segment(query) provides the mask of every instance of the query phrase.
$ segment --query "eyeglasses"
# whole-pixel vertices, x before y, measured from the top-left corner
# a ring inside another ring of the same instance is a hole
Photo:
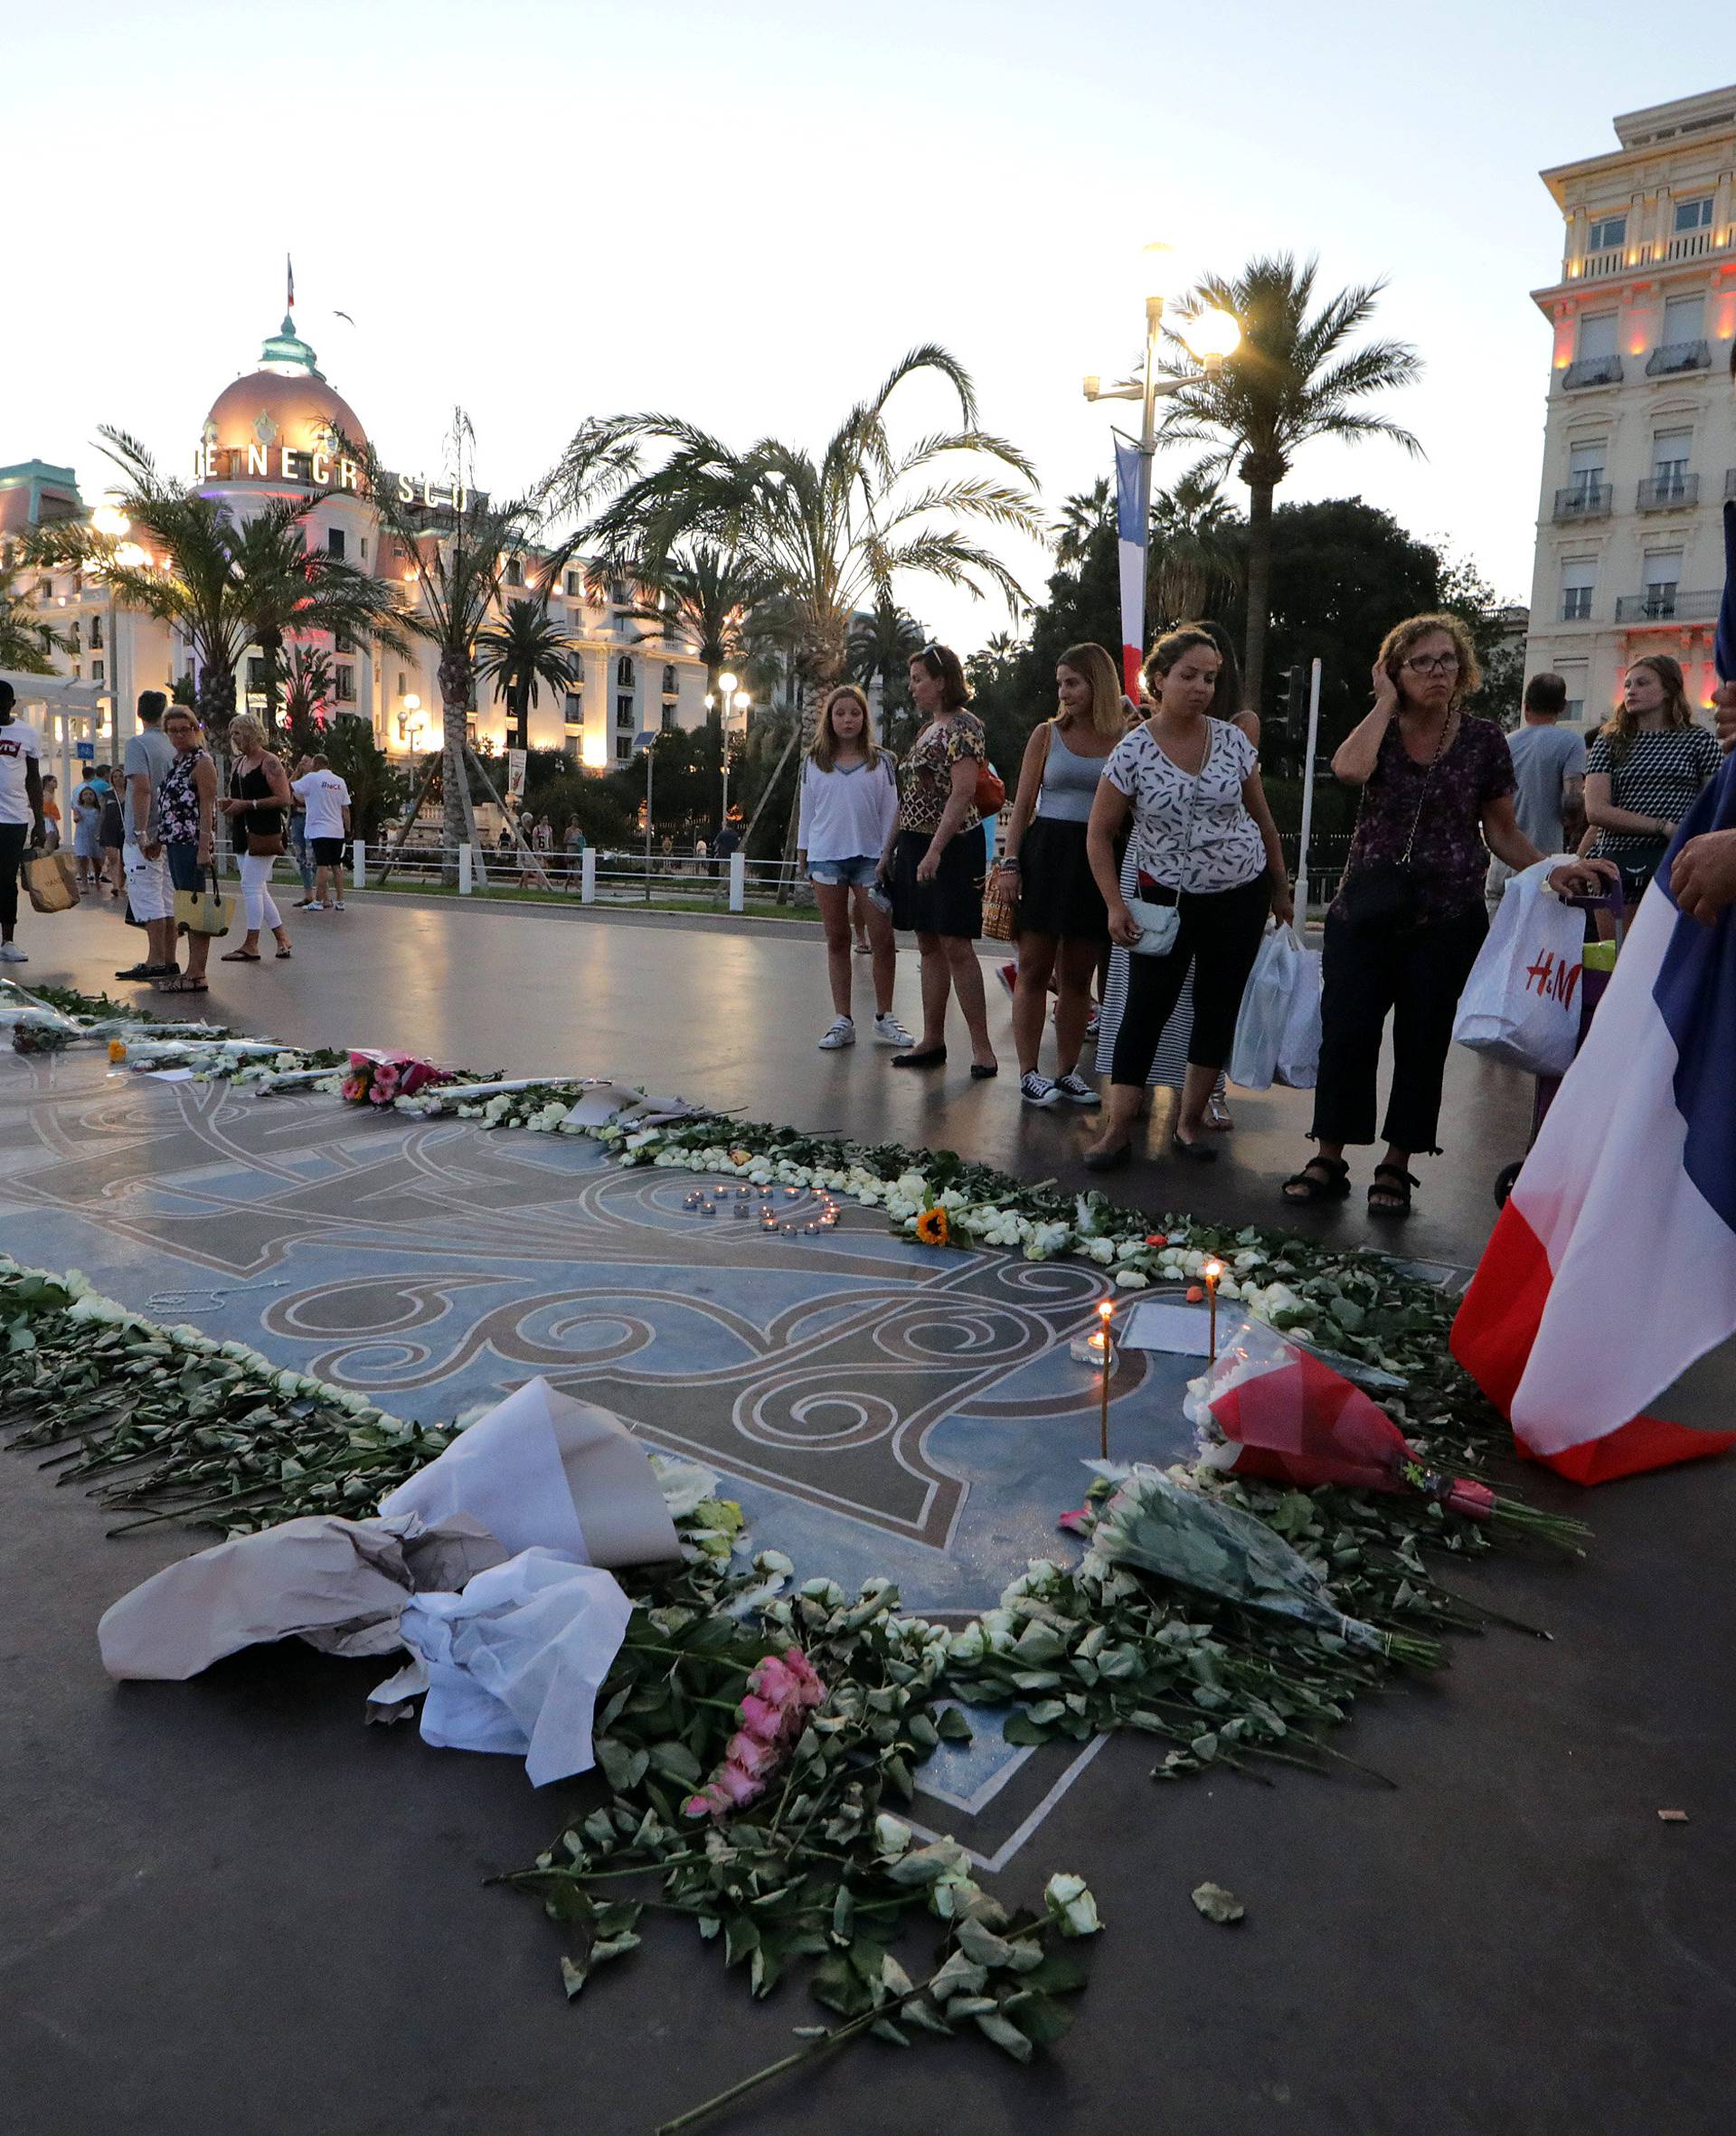
[[[1409,658],[1402,665],[1414,673],[1422,676],[1445,675],[1458,672],[1461,665],[1457,654],[1450,654]]]

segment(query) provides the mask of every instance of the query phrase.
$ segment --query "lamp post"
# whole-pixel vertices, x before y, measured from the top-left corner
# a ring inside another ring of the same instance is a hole
[[[731,717],[737,713],[745,714],[751,703],[750,694],[738,688],[739,677],[732,672],[726,670],[719,675],[717,691],[707,695],[704,701],[708,713],[715,711],[719,714],[722,796],[719,827],[720,832],[728,823],[730,764],[730,736]]]
[[[1197,382],[1190,378],[1162,379],[1156,372],[1166,295],[1178,279],[1176,255],[1170,245],[1153,242],[1141,250],[1139,266],[1146,327],[1142,377],[1119,385],[1104,387],[1099,375],[1087,375],[1082,385],[1087,401],[1128,400],[1140,402],[1142,413],[1138,441],[1140,494],[1137,501],[1137,587],[1125,567],[1127,553],[1125,549],[1122,595],[1124,646],[1144,648],[1145,585],[1153,461],[1156,448],[1156,402],[1177,393]],[[1178,324],[1175,334],[1212,378],[1241,344],[1241,324],[1228,312],[1211,308]]]

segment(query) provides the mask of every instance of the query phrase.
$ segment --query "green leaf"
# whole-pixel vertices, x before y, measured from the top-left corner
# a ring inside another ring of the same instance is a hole
[[[611,1790],[618,1794],[627,1793],[637,1784],[647,1769],[649,1759],[646,1752],[631,1748],[618,1738],[605,1737],[595,1742],[594,1746],[597,1760]]]
[[[1046,1994],[1034,1990],[1023,1990],[1005,1999],[1001,2005],[1002,2015],[1016,2025],[1036,2048],[1052,2046],[1068,2032],[1072,2022],[1072,2012]]]
[[[1032,2042],[1020,2028],[1003,2016],[997,2008],[994,2011],[977,2013],[974,2019],[983,2035],[1022,2064],[1029,2064],[1033,2051]]]
[[[561,1959],[561,1975],[566,1994],[569,2000],[577,1997],[582,1990],[588,1977],[588,1966],[578,1962],[569,1956]]]
[[[938,1734],[943,1741],[954,1743],[970,1742],[973,1738],[973,1730],[963,1710],[959,1706],[949,1706],[938,1708],[933,1718]]]
[[[659,1742],[650,1750],[649,1762],[654,1768],[687,1785],[696,1786],[702,1778],[702,1767],[693,1753],[679,1740]]]
[[[1011,1713],[1003,1723],[1002,1733],[1005,1742],[1013,1746],[1032,1746],[1043,1744],[1050,1740],[1052,1730],[1035,1723],[1028,1713],[1021,1709]]]
[[[908,2047],[911,2044],[907,2035],[889,2018],[878,2018],[867,2027],[871,2033],[901,2047]]]

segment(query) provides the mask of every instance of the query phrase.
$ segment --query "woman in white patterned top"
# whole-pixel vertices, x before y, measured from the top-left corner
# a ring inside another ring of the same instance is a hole
[[[1084,1155],[1089,1168],[1105,1171],[1129,1160],[1135,1120],[1158,1040],[1191,969],[1194,989],[1187,1073],[1172,1139],[1176,1153],[1204,1163],[1218,1154],[1203,1133],[1205,1106],[1230,1049],[1242,994],[1269,911],[1285,923],[1294,910],[1276,827],[1263,793],[1254,746],[1236,726],[1209,718],[1221,662],[1220,650],[1203,629],[1184,629],[1165,635],[1147,659],[1144,679],[1152,714],[1116,748],[1106,766],[1087,832],[1092,867],[1109,910],[1111,938],[1131,950],[1127,1003],[1113,1054],[1109,1110],[1101,1137]],[[1141,903],[1176,912],[1175,938],[1161,955],[1139,952],[1144,931],[1118,881],[1114,840],[1131,815],[1130,853]]]

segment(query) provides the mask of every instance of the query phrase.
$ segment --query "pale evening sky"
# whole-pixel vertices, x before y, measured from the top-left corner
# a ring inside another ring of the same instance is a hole
[[[308,0],[270,14],[195,0],[51,10],[3,0],[14,241],[0,360],[0,458],[74,464],[90,498],[103,487],[95,425],[123,425],[185,472],[205,409],[281,316],[283,254],[295,254],[298,326],[391,465],[436,470],[452,403],[474,418],[483,484],[507,491],[540,474],[586,414],[665,407],[743,443],[768,430],[814,445],[907,347],[936,338],[974,373],[985,421],[1032,453],[1049,509],[1109,467],[1109,422],[1135,411],[1087,405],[1080,377],[1129,363],[1142,326],[1131,256],[1150,237],[1231,270],[1257,249],[1319,252],[1324,286],[1388,277],[1378,327],[1420,346],[1427,375],[1392,409],[1422,439],[1423,462],[1381,444],[1308,449],[1279,499],[1359,493],[1476,560],[1504,597],[1528,598],[1550,336],[1526,292],[1557,275],[1561,226],[1537,169],[1614,146],[1612,113],[1714,87],[1731,77],[1726,7],[1679,0],[1665,38],[1646,38],[1632,6],[1587,0],[1569,17],[1533,0],[1466,0],[1455,10],[1222,0],[1190,10],[1145,0],[895,0],[868,8],[755,0],[719,5]],[[911,582],[905,602],[967,649],[1006,624],[1004,608]],[[910,392],[905,435],[945,418],[938,396]],[[1045,575],[1043,553],[1015,543],[1005,553],[1034,592]]]

